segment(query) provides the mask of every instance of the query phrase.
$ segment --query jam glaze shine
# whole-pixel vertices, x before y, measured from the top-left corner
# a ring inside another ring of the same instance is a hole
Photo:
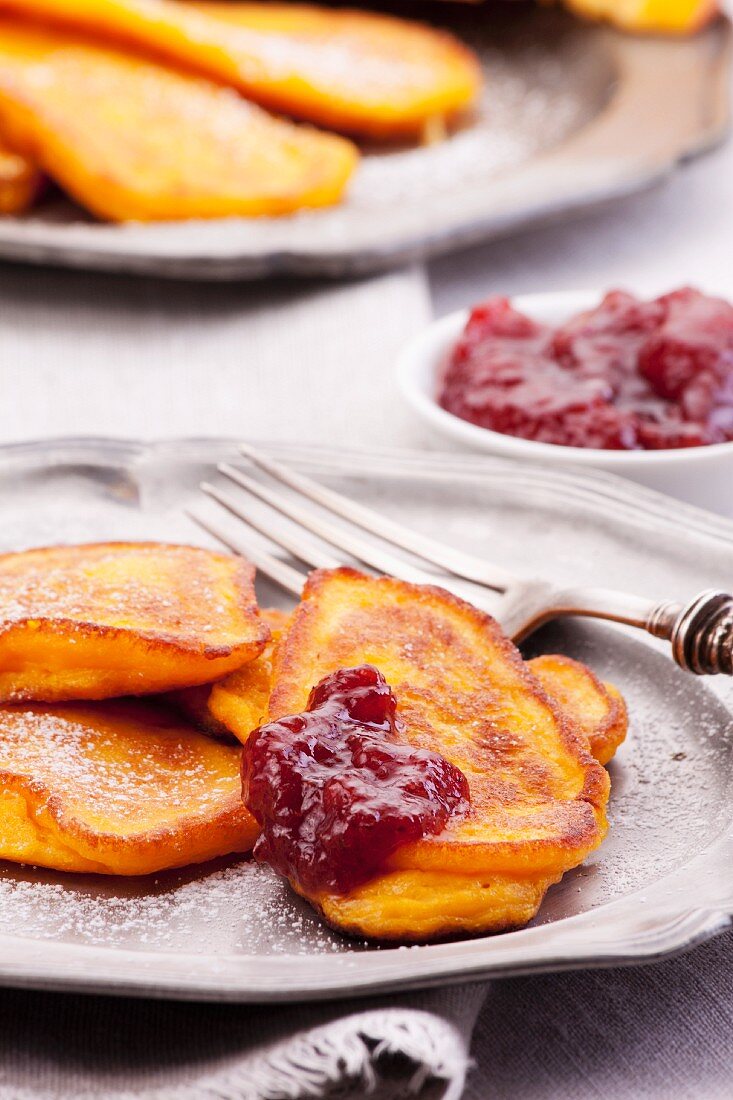
[[[310,894],[346,893],[381,873],[390,855],[401,845],[441,832],[452,815],[469,811],[469,784],[461,771],[439,755],[400,742],[395,698],[381,673],[370,665],[340,670],[324,678],[312,689],[305,712],[265,724],[251,735],[242,754],[243,801],[263,828],[253,854]]]
[[[516,311],[507,298],[492,298],[474,309],[450,358],[439,395],[439,405],[460,418],[500,433],[557,445],[618,450],[650,450],[701,446],[733,440],[733,305],[688,287],[646,302],[618,289],[608,293],[598,307],[575,317],[557,328],[542,324]]]

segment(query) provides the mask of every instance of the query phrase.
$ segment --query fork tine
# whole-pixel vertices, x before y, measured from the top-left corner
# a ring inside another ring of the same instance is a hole
[[[263,520],[256,517],[230,496],[205,481],[200,489],[221,508],[235,516],[244,526],[244,536],[233,533],[229,526],[223,525],[195,507],[189,507],[186,512],[192,520],[228,547],[252,561],[260,571],[299,599],[306,578],[297,570],[263,548],[259,532],[264,533],[269,541],[277,544],[307,564],[322,568],[338,568],[342,562],[325,554],[311,543],[296,542],[291,536],[285,536]],[[437,578],[421,571],[404,567],[400,564],[400,569],[394,575],[418,584],[435,584],[436,580],[446,584],[447,578]],[[497,611],[492,602],[497,599],[497,594],[485,592],[473,596],[473,603],[493,614]]]
[[[217,466],[220,473],[301,526],[360,562],[385,574],[400,577],[405,580],[421,584],[436,584],[442,578],[414,568],[407,562],[374,545],[358,535],[317,515],[314,510],[303,506],[255,480],[236,468],[226,463]],[[300,550],[293,546],[287,546],[288,551],[300,557]],[[274,540],[285,545],[279,536]],[[268,528],[265,533],[274,538]],[[321,567],[333,568],[332,564]]]
[[[201,513],[194,507],[186,508],[186,514],[200,527],[230,549],[248,559],[265,575],[281,587],[299,599],[306,577],[286,563],[278,559],[253,542],[232,533],[216,521]]]
[[[409,551],[426,561],[457,576],[499,591],[509,588],[517,579],[514,575],[475,556],[456,550],[378,514],[372,510],[333,491],[273,460],[249,444],[239,444],[240,453],[272,477],[326,509],[402,549]]]
[[[295,538],[276,522],[274,526],[268,516],[267,522],[241,501],[223,492],[205,481],[201,486],[202,491],[233,515],[268,538],[272,542],[278,545],[288,553],[310,567],[318,569],[332,569],[339,568],[343,562],[325,552],[309,540],[301,538]]]

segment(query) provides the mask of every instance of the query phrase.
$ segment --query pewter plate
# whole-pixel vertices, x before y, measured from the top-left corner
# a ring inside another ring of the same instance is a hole
[[[731,28],[724,18],[689,40],[636,38],[582,23],[563,12],[514,2],[476,6],[457,4],[411,7],[401,4],[398,10],[451,28],[480,52],[487,86],[478,110],[445,142],[427,148],[367,149],[347,200],[339,207],[280,218],[117,226],[94,223],[64,199],[49,202],[30,216],[0,219],[0,257],[11,260],[192,279],[258,278],[275,274],[342,276],[376,271],[508,233],[522,225],[644,188],[668,173],[681,159],[714,146],[726,129]]]
[[[733,909],[733,796],[731,776],[733,684],[699,680],[678,670],[656,642],[610,626],[565,622],[531,639],[532,651],[558,650],[586,661],[621,687],[630,705],[631,735],[613,763],[610,837],[586,864],[550,890],[537,920],[526,929],[502,935],[433,946],[380,949],[333,934],[268,868],[234,859],[136,881],[55,873],[0,863],[0,984],[147,996],[256,1002],[347,996],[509,974],[646,961],[683,949],[728,927]],[[559,582],[602,583],[653,596],[684,599],[703,587],[729,587],[733,573],[733,524],[609,476],[554,473],[497,459],[401,453],[353,453],[272,447],[273,453],[396,518],[528,575],[543,568]],[[235,445],[221,441],[144,444],[65,440],[0,448],[0,550],[71,540],[144,538],[204,542],[201,532],[183,514],[203,477],[212,477],[216,461],[236,458]],[[278,593],[262,588],[262,600],[284,602]]]

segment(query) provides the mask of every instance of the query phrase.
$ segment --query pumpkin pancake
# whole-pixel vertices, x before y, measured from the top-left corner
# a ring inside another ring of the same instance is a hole
[[[719,14],[721,5],[715,0],[564,0],[565,6],[578,15],[593,20],[602,19],[632,33],[689,35],[699,30]]]
[[[219,744],[191,728],[162,706],[136,700],[96,703],[0,706],[0,858],[59,870],[124,875],[139,875],[200,862],[229,853],[249,851],[258,829],[240,800],[239,749]]]
[[[46,548],[0,555],[0,701],[96,699],[122,695],[155,693],[215,680],[257,656],[269,641],[269,628],[258,615],[253,586],[254,569],[243,559],[194,547],[149,543],[110,543]]]
[[[438,753],[465,775],[470,789],[470,812],[450,820],[441,833],[396,848],[383,873],[348,893],[304,894],[332,925],[344,931],[377,939],[428,940],[457,934],[504,930],[525,923],[535,914],[549,885],[593,852],[605,835],[609,781],[605,770],[591,757],[584,735],[521,660],[519,653],[491,618],[440,588],[417,586],[389,578],[370,578],[349,568],[312,573],[277,655],[275,681],[269,711],[271,721],[304,711],[312,687],[334,671],[367,664],[380,670],[396,697],[400,736],[409,746]]]
[[[573,719],[588,739],[592,755],[602,764],[607,764],[625,739],[628,726],[628,718],[625,701],[614,685],[601,682],[588,667],[577,661],[561,655],[543,655],[529,661],[529,667],[542,683],[547,691]]]
[[[196,727],[213,736],[245,742],[251,732],[265,721],[272,687],[275,649],[289,618],[289,613],[274,608],[262,610],[261,617],[270,628],[272,640],[259,656],[214,684],[185,689],[167,695],[168,701],[185,715]]]
[[[33,161],[11,149],[0,138],[0,215],[21,214],[31,208],[42,189],[43,181],[42,174]]]
[[[417,137],[437,121],[449,119],[473,101],[481,84],[480,68],[475,55],[451,35],[423,24],[378,13],[291,3],[187,3],[168,0],[1,0],[0,8],[68,26],[94,36],[101,36],[185,67],[216,82],[235,88],[249,99],[275,111],[331,129],[378,138]]]
[[[258,658],[213,684],[186,689],[171,694],[166,698],[199,728],[215,736],[246,742],[249,733],[266,720],[273,683],[276,646],[290,619],[290,615],[278,609],[263,609],[260,614],[271,629],[272,641]],[[591,670],[580,662],[560,655],[542,655],[528,662],[529,668],[539,678],[548,694],[566,711],[588,739],[593,756],[602,764],[607,764],[626,737],[629,719],[623,697],[614,684],[600,681]]]
[[[154,221],[286,214],[303,207],[327,205],[338,202],[359,157],[349,141],[274,118],[232,90],[55,28],[47,28],[0,18],[0,133],[91,213],[110,221]]]

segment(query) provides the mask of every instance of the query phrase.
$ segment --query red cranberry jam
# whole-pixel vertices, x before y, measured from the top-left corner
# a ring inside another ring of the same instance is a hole
[[[338,671],[324,678],[312,691],[305,712],[266,724],[252,734],[244,750],[242,765],[244,802],[263,828],[253,855],[313,894],[332,891],[343,894],[379,873],[390,854],[401,845],[441,831],[453,813],[467,811],[469,798],[468,782],[460,770],[438,755],[397,741],[394,695],[380,672],[370,665]]]
[[[474,309],[449,362],[439,398],[441,407],[471,423],[506,434],[557,445],[622,450],[692,447],[733,440],[733,304],[687,287],[646,302],[620,290],[608,293],[599,306],[555,328],[534,321],[515,310],[506,298],[493,298]]]

